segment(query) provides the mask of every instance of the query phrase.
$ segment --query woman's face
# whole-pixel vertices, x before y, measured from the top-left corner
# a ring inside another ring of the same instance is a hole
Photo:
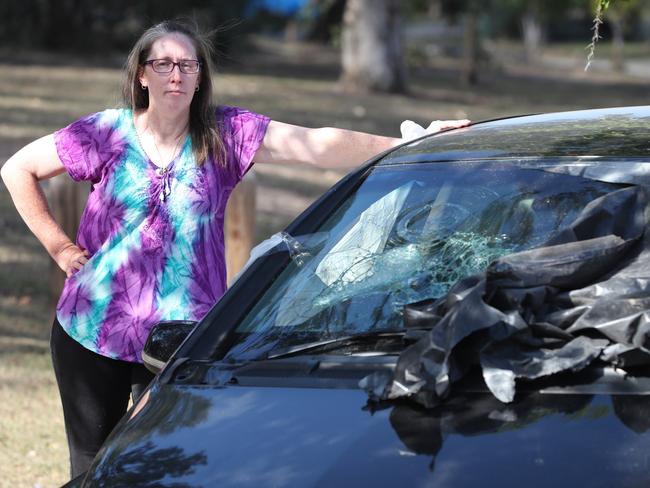
[[[155,72],[152,64],[147,64],[140,68],[139,79],[141,85],[147,88],[149,95],[149,107],[166,109],[175,112],[184,109],[188,110],[193,97],[200,80],[200,73],[183,73],[178,65],[173,65],[172,71],[168,73]],[[192,41],[182,33],[172,33],[164,36],[153,43],[146,61],[157,60],[166,60],[175,63],[188,60],[197,61],[197,55]]]

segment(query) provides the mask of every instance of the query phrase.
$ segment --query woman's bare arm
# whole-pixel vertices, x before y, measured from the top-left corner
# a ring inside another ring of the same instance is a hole
[[[357,166],[375,155],[404,142],[403,139],[375,135],[337,128],[321,128],[313,129],[279,122],[271,121],[261,145],[254,157],[254,163],[302,163],[327,168],[349,168]],[[433,132],[449,128],[461,127],[469,124],[469,120],[452,120],[448,121],[436,121],[430,128]]]
[[[78,248],[65,233],[53,217],[51,213],[39,181],[44,179],[51,178],[66,171],[58,156],[52,134],[36,140],[24,147],[7,160],[0,170],[0,174],[8,190],[19,213],[29,228],[39,240],[61,269],[69,276],[84,265],[87,261],[87,252]]]

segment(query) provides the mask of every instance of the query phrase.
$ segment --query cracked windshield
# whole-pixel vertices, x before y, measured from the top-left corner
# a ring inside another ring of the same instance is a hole
[[[454,164],[438,163],[376,167],[363,183],[313,236],[293,236],[291,262],[238,327],[236,342],[225,359],[240,360],[264,358],[269,351],[310,342],[369,332],[403,330],[403,306],[414,302],[442,297],[457,280],[485,270],[489,263],[500,256],[539,246],[560,228],[570,223],[590,201],[621,186],[570,175],[558,174],[533,167],[491,162]]]

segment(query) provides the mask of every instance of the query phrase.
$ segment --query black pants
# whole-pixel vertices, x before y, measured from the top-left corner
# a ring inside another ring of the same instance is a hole
[[[72,479],[86,471],[105,439],[126,411],[130,393],[135,401],[139,397],[154,376],[141,364],[111,359],[95,353],[85,348],[67,334],[55,318],[51,335],[51,348],[54,370],[58,385],[62,402],[66,433],[70,452],[71,474]]]

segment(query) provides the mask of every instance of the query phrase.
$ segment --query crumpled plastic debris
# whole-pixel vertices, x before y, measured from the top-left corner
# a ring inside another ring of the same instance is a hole
[[[610,342],[605,339],[593,339],[583,336],[579,336],[555,351],[542,348],[530,351],[525,351],[509,342],[502,342],[489,345],[481,353],[481,361],[485,383],[496,398],[505,403],[513,402],[515,393],[515,382],[516,378],[536,379],[564,371],[579,371],[600,355],[603,350]]]
[[[590,202],[570,225],[559,231],[538,248],[507,255],[493,261],[485,272],[460,280],[443,298],[406,305],[404,315],[406,328],[419,329],[421,333],[418,341],[403,351],[392,376],[371,375],[360,383],[373,401],[409,397],[428,406],[440,403],[473,365],[480,365],[486,385],[497,399],[506,403],[514,401],[517,379],[534,379],[566,371],[579,371],[597,359],[617,366],[650,364],[650,233],[646,233],[650,214],[646,190],[639,186],[629,186],[601,196]]]

